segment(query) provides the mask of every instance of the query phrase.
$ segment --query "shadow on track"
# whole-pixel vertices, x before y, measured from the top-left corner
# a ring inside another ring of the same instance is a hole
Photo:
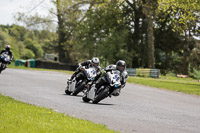
[[[83,103],[93,105],[116,105],[114,104],[102,103],[94,104],[90,102],[86,102],[80,101]],[[61,94],[63,95],[73,97],[82,97],[82,95],[72,96],[74,95]]]
[[[83,102],[82,100],[82,103],[93,105],[100,105],[98,106],[103,105],[112,105],[112,106],[116,104],[114,104],[102,103],[94,104],[90,102]]]
[[[78,97],[82,97],[82,95],[77,95],[75,96],[71,95],[63,94],[61,95],[69,96]]]

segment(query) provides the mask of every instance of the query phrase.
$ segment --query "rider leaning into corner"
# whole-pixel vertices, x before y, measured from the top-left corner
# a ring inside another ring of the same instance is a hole
[[[122,60],[118,60],[116,64],[117,65],[110,64],[112,65],[107,66],[104,70],[106,72],[114,70],[119,70],[121,74],[119,75],[121,75],[120,79],[121,83],[121,88],[113,94],[111,95],[118,96],[119,96],[121,89],[125,87],[126,83],[126,81],[128,78],[128,74],[126,70],[126,62]],[[103,78],[98,78],[100,79],[96,81],[96,85],[95,86],[97,90],[107,81],[103,80]]]
[[[4,50],[2,50],[0,54],[3,54],[4,53],[10,56],[10,61],[7,63],[10,64],[13,58],[13,55],[11,50],[10,49],[10,45],[6,45]],[[5,68],[4,67],[4,69],[5,69]]]
[[[97,72],[97,76],[95,78],[95,82],[101,75],[101,69],[99,65],[100,63],[99,58],[95,57],[94,57],[90,60],[88,60],[84,62],[78,64],[79,66],[69,80],[69,81],[73,81],[72,80],[75,76],[76,78],[76,81],[78,81],[80,77],[76,77],[76,76],[81,70],[81,69],[84,65],[86,68],[93,67],[95,67]]]

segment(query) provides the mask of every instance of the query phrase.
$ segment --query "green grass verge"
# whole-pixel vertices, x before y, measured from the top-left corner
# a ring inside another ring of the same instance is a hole
[[[170,77],[162,77],[158,79],[149,78],[135,77],[129,77],[128,82],[143,85],[153,87],[159,88],[181,92],[189,94],[192,94],[200,96],[200,83],[197,82],[197,81],[190,78],[182,78],[172,77],[168,76]]]
[[[98,124],[95,124],[89,121],[83,120],[68,116],[62,113],[58,113],[53,111],[52,109],[48,109],[41,107],[39,107],[14,100],[11,98],[0,95],[0,132],[3,133],[113,133],[116,131],[108,130],[106,126]]]

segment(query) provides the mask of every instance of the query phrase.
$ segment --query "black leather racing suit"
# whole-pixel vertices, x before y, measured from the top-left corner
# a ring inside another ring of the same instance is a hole
[[[125,87],[126,81],[128,78],[128,74],[126,70],[125,69],[122,73],[121,71],[121,75],[120,79],[121,83],[121,87],[118,93],[114,94],[114,96],[118,96],[120,94],[120,90]],[[100,79],[96,81],[96,85],[95,86],[97,89],[98,90],[102,85],[106,83],[107,82],[103,79],[106,79],[102,77],[105,76],[106,75],[101,75],[103,76],[99,78]],[[116,70],[116,65],[111,65],[107,66],[104,70],[106,72],[114,70]]]
[[[72,80],[81,70],[80,69],[84,66],[87,68],[92,67],[92,63],[91,60],[88,60],[84,62],[78,64],[79,66],[75,71],[73,75],[71,76],[70,80]],[[95,82],[101,75],[101,69],[99,65],[96,69],[97,69],[97,76],[95,78]],[[77,82],[80,78],[81,77],[76,77]]]
[[[13,55],[11,50],[7,50],[6,49],[2,50],[0,54],[3,54],[4,53],[10,56],[10,61],[14,60],[13,59]]]

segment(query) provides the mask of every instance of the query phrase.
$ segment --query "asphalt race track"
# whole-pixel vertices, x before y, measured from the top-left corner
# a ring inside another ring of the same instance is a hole
[[[55,72],[12,69],[5,69],[0,76],[0,94],[13,97],[14,99],[39,106],[43,106],[48,108],[52,108],[56,111],[65,113],[75,117],[88,120],[106,125],[110,129],[116,130],[122,133],[200,133],[200,97],[171,91],[137,85],[128,83],[122,91],[121,95],[117,97],[108,98],[102,101],[98,104],[84,103],[81,97],[82,93],[77,96],[71,96],[65,95],[64,91],[66,84],[66,79],[71,75]]]

